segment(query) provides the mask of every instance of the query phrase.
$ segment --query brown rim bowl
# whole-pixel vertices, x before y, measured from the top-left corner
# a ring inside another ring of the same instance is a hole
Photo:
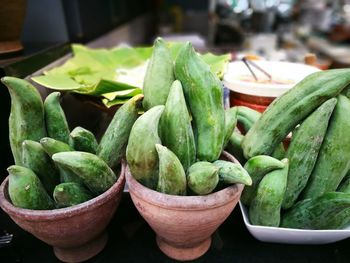
[[[32,210],[15,207],[11,202],[8,193],[8,176],[3,182],[0,187],[0,207],[10,216],[13,221],[23,229],[53,247],[55,255],[61,260],[65,262],[79,262],[84,261],[96,255],[105,247],[108,237],[106,232],[106,228],[113,216],[120,202],[125,183],[125,165],[123,164],[117,181],[112,187],[102,194],[86,202],[71,207],[51,210]]]
[[[205,196],[180,196],[164,194],[150,189],[144,186],[135,180],[127,166],[126,171],[126,180],[129,187],[129,191],[134,204],[139,212],[156,233],[156,240],[161,251],[171,258],[182,261],[195,259],[201,256],[209,249],[211,242],[211,236],[214,232],[225,220],[230,214],[238,202],[244,186],[241,184],[236,184],[229,186],[224,189]],[[234,157],[227,153],[223,152],[221,159],[239,163]]]

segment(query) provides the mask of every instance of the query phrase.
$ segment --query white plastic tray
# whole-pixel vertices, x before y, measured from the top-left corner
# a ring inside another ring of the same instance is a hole
[[[240,201],[239,204],[242,214],[244,222],[249,232],[257,239],[264,242],[278,243],[293,244],[326,244],[331,243],[345,239],[350,237],[350,226],[344,229],[340,230],[308,230],[285,228],[273,227],[259,226],[250,224],[248,210]]]

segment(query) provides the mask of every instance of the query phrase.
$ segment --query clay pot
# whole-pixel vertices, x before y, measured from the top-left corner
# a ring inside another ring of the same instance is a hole
[[[84,261],[96,255],[105,247],[107,240],[106,228],[113,216],[120,202],[125,183],[125,167],[123,164],[118,180],[112,187],[102,194],[97,197],[78,205],[66,208],[50,210],[32,210],[14,207],[11,203],[8,194],[8,176],[1,185],[0,190],[0,206],[15,222],[15,223],[41,240],[53,246],[55,255],[61,260],[65,262],[79,262]]]
[[[126,171],[126,178],[132,200],[138,211],[156,233],[156,240],[159,247],[167,256],[177,260],[192,260],[197,258],[204,254],[209,248],[211,243],[211,236],[215,230],[219,227],[230,214],[236,205],[239,199],[244,186],[240,184],[236,184],[228,187],[220,191],[204,196],[180,196],[164,194],[150,189],[144,186],[135,180],[127,166]],[[224,157],[233,161],[232,156],[224,152]]]
[[[20,37],[22,29],[25,16],[26,6],[26,0],[0,0],[0,33],[1,31],[0,38],[0,55],[6,53],[14,52],[24,49],[20,41]]]

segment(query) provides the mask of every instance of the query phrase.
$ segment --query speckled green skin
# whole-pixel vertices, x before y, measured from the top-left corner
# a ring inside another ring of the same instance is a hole
[[[194,193],[198,195],[206,195],[210,193],[215,189],[218,184],[219,180],[219,168],[213,164],[205,161],[195,162],[188,170],[187,173],[187,184],[190,190]]]
[[[31,85],[28,81],[12,77],[4,77],[0,80],[5,84],[9,91],[11,98],[11,112],[9,118],[9,138],[12,152],[16,165],[22,165],[22,142],[27,139],[29,140],[38,141],[46,135],[44,119],[44,112],[43,103],[39,93],[36,88]]]
[[[155,190],[158,182],[158,155],[155,146],[157,144],[161,144],[161,141],[158,135],[158,126],[161,115],[164,110],[165,106],[161,105],[152,108],[139,117],[134,124],[131,130],[126,151],[126,157],[131,173],[135,179],[144,185]]]
[[[139,104],[143,97],[143,95],[136,95],[118,109],[113,118],[102,138],[99,145],[97,149],[97,155],[102,159],[114,170],[116,170],[122,158],[125,156],[126,148],[130,132],[133,125],[138,117]]]
[[[217,160],[222,152],[225,135],[225,115],[223,101],[223,90],[222,85],[217,76],[210,71],[210,67],[203,61],[195,51],[188,41],[181,49],[175,61],[175,73],[176,79],[180,80],[183,86],[184,94],[192,115],[193,121],[193,127],[196,143],[197,159],[208,162]]]
[[[249,174],[248,173],[241,165],[226,161],[220,160],[216,160],[213,164],[219,168],[219,180],[225,184],[232,184],[237,183],[241,184],[248,185],[248,186],[252,184],[252,180]]]
[[[55,207],[53,201],[45,190],[39,179],[33,171],[25,167],[20,166],[16,165],[11,165],[7,170],[9,173],[9,186],[8,190],[10,198],[12,203],[17,207],[36,210],[43,210],[52,209]]]
[[[157,38],[154,43],[154,47],[153,52],[149,61],[144,81],[143,88],[143,92],[144,96],[143,105],[144,109],[147,110],[157,105],[165,105],[169,92],[171,86],[174,80],[174,65],[171,56],[170,52],[166,46],[165,42],[161,38]]]
[[[228,144],[225,149],[226,150],[231,154],[243,165],[245,164],[246,160],[243,154],[243,150],[241,146],[241,143],[244,137],[245,136],[235,131],[230,136]]]
[[[98,143],[93,133],[88,130],[81,127],[77,127],[73,129],[74,130],[70,133],[71,143],[71,144],[74,149],[74,150],[88,152],[95,154],[96,154]]]
[[[333,98],[326,101],[303,121],[297,130],[293,135],[292,139],[286,154],[286,158],[288,158],[290,162],[286,193],[284,199],[282,206],[285,209],[290,208],[296,201],[299,195],[306,185],[316,162],[318,154],[328,127],[329,120],[337,102],[337,99]]]
[[[157,191],[167,194],[174,195],[186,195],[186,189],[187,185],[185,172],[182,166],[180,161],[174,153],[167,148],[159,144],[156,144],[156,148],[159,158],[159,178],[157,187]]]
[[[32,170],[39,178],[48,194],[51,196],[55,187],[60,181],[59,171],[50,157],[45,151],[41,144],[37,142],[29,140],[25,140],[22,144],[22,161],[24,166]]]
[[[243,140],[242,145],[245,157],[250,158],[257,155],[270,155],[278,144],[286,137],[289,132],[312,112],[324,102],[329,99],[338,95],[350,82],[350,69],[336,69],[313,73],[301,81],[293,88],[280,97],[273,101],[265,111],[261,117],[248,132]]]
[[[252,224],[257,225],[278,227],[280,225],[281,215],[281,207],[286,187],[287,182],[288,170],[288,159],[284,159],[281,161],[285,164],[284,168],[275,170],[265,175],[261,181],[258,187],[256,195],[253,199],[249,208],[249,217]]]
[[[306,199],[296,204],[284,214],[281,224],[282,227],[304,229],[331,229],[338,228],[342,223],[343,219],[340,218],[336,219],[337,216],[345,210],[348,210],[350,207],[350,193],[334,192],[328,192],[316,198],[312,199]],[[339,219],[338,224],[336,221]]]
[[[159,124],[159,134],[163,145],[169,148],[179,159],[185,170],[186,171],[191,164],[195,162],[196,155],[195,142],[189,113],[186,104],[181,84],[177,79],[172,85],[166,102],[164,111],[162,114]]]
[[[82,203],[89,200],[89,199],[93,198],[93,195],[83,186],[77,183],[70,182],[68,183],[62,183],[56,186],[53,193],[53,197],[56,203],[57,207],[63,208],[64,207],[68,207]]]
[[[62,152],[54,154],[52,157],[55,163],[71,171],[75,174],[81,178],[84,184],[90,191],[96,195],[100,194],[104,192],[110,188],[115,182],[117,178],[111,168],[101,159],[95,155],[90,153],[84,152],[73,151],[71,152]]]
[[[338,188],[337,191],[346,193],[350,193],[350,176],[346,176],[346,178],[345,176]]]
[[[59,101],[60,97],[60,92],[53,92],[47,96],[44,102],[45,120],[48,136],[59,141],[69,144],[69,139],[70,139],[69,135],[70,131],[68,125],[65,114],[61,106]]]
[[[74,151],[74,149],[70,146],[67,144],[54,139],[47,137],[45,137],[40,140],[40,144],[44,147],[43,148],[50,157],[52,157],[52,155],[56,153],[63,152]],[[66,182],[71,182],[82,183],[82,180],[76,175],[71,171],[67,170],[66,168],[59,165],[57,165],[60,173],[60,179],[61,183]]]
[[[344,229],[344,228],[349,226],[350,224],[350,207],[346,208],[326,219],[323,224],[319,224],[317,225],[318,229]]]
[[[237,107],[231,107],[233,108],[226,109],[225,112],[225,135],[223,147],[224,148],[226,147],[233,132],[236,126],[237,122]]]
[[[252,181],[252,185],[249,187],[245,187],[242,193],[241,198],[242,203],[249,206],[251,204],[252,200],[256,195],[259,184],[265,175],[276,169],[281,169],[285,167],[285,164],[277,159],[266,155],[260,155],[249,159],[245,164],[244,168],[248,173],[251,177]]]
[[[350,123],[349,119],[350,113],[350,100],[343,95],[339,95],[337,104],[332,114],[327,132],[324,138],[323,143],[319,152],[317,160],[308,182],[304,190],[301,195],[303,199],[311,198],[315,198],[328,192],[335,191],[342,180],[345,176],[350,167]]]

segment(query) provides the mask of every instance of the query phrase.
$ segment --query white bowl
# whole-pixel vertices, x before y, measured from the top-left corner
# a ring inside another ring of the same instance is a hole
[[[338,230],[311,230],[295,229],[287,228],[273,227],[259,226],[250,224],[248,210],[240,201],[239,204],[242,214],[244,222],[249,232],[257,239],[264,242],[278,243],[293,244],[326,244],[331,243],[345,239],[350,237],[350,226],[344,229]]]
[[[281,84],[259,83],[241,80],[241,76],[252,76],[245,64],[241,61],[237,61],[229,63],[223,79],[224,85],[231,90],[240,93],[250,95],[266,97],[278,97],[293,87],[297,83],[307,76],[315,72],[320,71],[318,68],[304,64],[275,61],[268,61],[258,60],[253,62],[255,63],[270,74],[272,75],[272,79],[283,80],[288,80],[292,81],[292,84]],[[267,79],[267,77],[254,67],[251,67],[252,69],[259,79]]]

